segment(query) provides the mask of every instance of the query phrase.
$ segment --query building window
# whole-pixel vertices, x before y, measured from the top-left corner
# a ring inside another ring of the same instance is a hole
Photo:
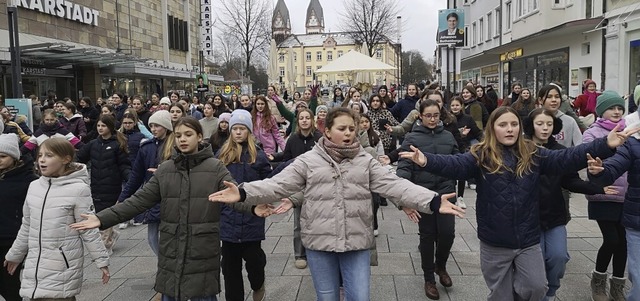
[[[586,55],[590,54],[590,43],[588,42],[582,44],[582,55]]]
[[[340,49],[337,53],[339,59],[343,54],[343,51],[341,50]]]
[[[168,15],[168,27],[169,45],[169,49],[184,51],[188,51],[189,47],[189,29],[188,22],[182,20],[178,18]]]
[[[309,62],[311,61],[311,52],[306,52],[306,61]]]
[[[280,77],[285,77],[285,68],[283,67],[279,67],[279,71]]]
[[[479,45],[480,44],[484,42],[484,19],[480,17],[479,22],[478,40]]]
[[[472,24],[471,41],[471,47],[472,47],[476,46],[477,42],[477,26],[476,22],[473,22]]]
[[[516,0],[516,17],[519,18],[534,12],[538,10],[539,5],[538,4],[538,0]]]
[[[586,0],[585,7],[585,18],[588,19],[592,18],[593,16],[593,0]]]
[[[307,66],[306,69],[306,76],[312,76],[312,68],[311,66]]]
[[[378,59],[382,59],[383,55],[383,52],[381,48],[377,48],[379,49],[376,49],[376,58]]]
[[[316,54],[316,61],[322,61],[322,53],[321,51],[317,51]]]
[[[297,62],[297,54],[295,51],[293,54],[293,58],[294,62]]]
[[[282,63],[285,61],[285,57],[283,53],[280,53],[279,56],[279,62]]]
[[[487,30],[486,41],[490,41],[493,36],[494,29],[493,26],[493,15],[492,13],[488,13],[487,16],[486,21],[487,19]]]
[[[464,30],[466,34],[464,36],[464,45],[465,47],[469,47],[470,46],[469,43],[470,35],[469,26],[467,25],[465,25]]]
[[[496,9],[495,12],[495,23],[494,21],[495,26],[495,30],[493,34],[495,38],[501,34],[500,29],[500,25],[502,21],[501,16],[501,11],[500,9]]]
[[[512,22],[512,3],[507,1],[506,6],[505,23],[505,27],[507,30],[511,30]]]
[[[332,61],[333,59],[333,52],[331,51],[327,51],[327,61]]]

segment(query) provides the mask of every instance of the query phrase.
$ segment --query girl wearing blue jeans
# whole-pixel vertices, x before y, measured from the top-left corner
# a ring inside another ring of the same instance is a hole
[[[339,301],[339,277],[343,279],[346,300],[369,300],[370,274],[370,248],[374,242],[371,192],[376,192],[387,198],[398,201],[399,205],[428,213],[438,209],[440,213],[462,216],[463,210],[446,200],[456,196],[451,194],[440,196],[434,192],[398,177],[385,168],[362,148],[357,137],[357,116],[348,108],[336,108],[327,114],[324,135],[310,151],[303,154],[276,176],[260,181],[246,182],[240,187],[225,181],[228,188],[212,194],[208,199],[214,202],[234,203],[239,201],[251,204],[274,202],[300,191],[304,192],[300,216],[302,241],[307,250],[307,258],[318,300]],[[275,210],[277,214],[291,208],[291,202],[285,202]]]
[[[476,207],[480,248],[481,269],[490,292],[487,300],[512,300],[516,298],[527,300],[541,300],[546,296],[547,288],[544,265],[540,243],[539,193],[540,176],[546,174],[561,174],[574,172],[586,166],[585,158],[588,153],[604,156],[612,155],[615,148],[623,143],[627,137],[639,130],[612,131],[606,139],[602,138],[590,143],[563,150],[552,151],[536,146],[533,142],[522,137],[521,120],[514,108],[502,106],[495,110],[489,118],[483,141],[471,147],[470,152],[457,155],[442,155],[424,154],[418,149],[412,146],[412,151],[400,153],[402,157],[411,159],[427,171],[451,178],[460,179],[476,178],[477,184],[477,200]],[[544,96],[558,99],[561,95],[553,94]]]

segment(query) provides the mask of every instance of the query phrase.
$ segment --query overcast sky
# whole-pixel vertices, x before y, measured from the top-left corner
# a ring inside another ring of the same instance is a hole
[[[402,36],[403,51],[410,50],[419,50],[427,60],[432,58],[436,43],[435,38],[438,24],[437,17],[438,9],[446,9],[446,0],[392,0],[399,6],[404,25]],[[344,1],[351,1],[349,0],[320,0],[324,12],[325,22],[325,32],[333,32],[340,31],[340,13],[344,8]],[[305,33],[305,26],[306,10],[311,0],[285,0],[290,13],[292,29],[293,33]],[[272,0],[275,8],[277,0]],[[395,40],[396,36],[391,38]]]

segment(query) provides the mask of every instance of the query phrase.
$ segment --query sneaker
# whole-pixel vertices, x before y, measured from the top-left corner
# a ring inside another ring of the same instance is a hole
[[[294,264],[296,268],[301,269],[305,269],[307,266],[307,260],[304,258],[297,258]]]
[[[253,300],[254,301],[261,301],[265,300],[266,295],[266,291],[264,283],[263,283],[262,287],[258,290],[253,292],[252,296]]]
[[[465,209],[467,208],[467,206],[465,202],[464,201],[463,197],[458,197],[457,200],[457,204],[460,208]]]
[[[140,226],[144,224],[141,222],[133,222],[133,224],[132,222],[133,226]]]
[[[476,190],[476,184],[470,184],[469,187],[470,189],[475,190]]]
[[[128,227],[129,223],[127,222],[123,223],[120,223],[118,227],[120,229],[126,229]]]
[[[376,238],[379,234],[379,232],[376,228],[374,231],[374,235]]]

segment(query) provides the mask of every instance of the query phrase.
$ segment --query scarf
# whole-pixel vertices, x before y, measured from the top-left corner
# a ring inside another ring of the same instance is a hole
[[[617,122],[613,122],[607,119],[602,118],[598,118],[596,122],[595,123],[599,126],[605,129],[610,131],[614,129],[616,125],[620,124],[620,129],[619,127],[618,131],[622,131],[625,129],[626,125],[625,120],[624,118]]]
[[[590,92],[585,90],[584,93],[588,98],[587,104],[586,107],[587,112],[591,113],[595,113],[596,112],[597,98],[598,94],[595,92]]]
[[[335,162],[340,163],[346,158],[353,159],[359,152],[360,148],[360,144],[357,138],[352,144],[345,146],[336,144],[331,141],[324,136],[322,145],[327,153]]]

